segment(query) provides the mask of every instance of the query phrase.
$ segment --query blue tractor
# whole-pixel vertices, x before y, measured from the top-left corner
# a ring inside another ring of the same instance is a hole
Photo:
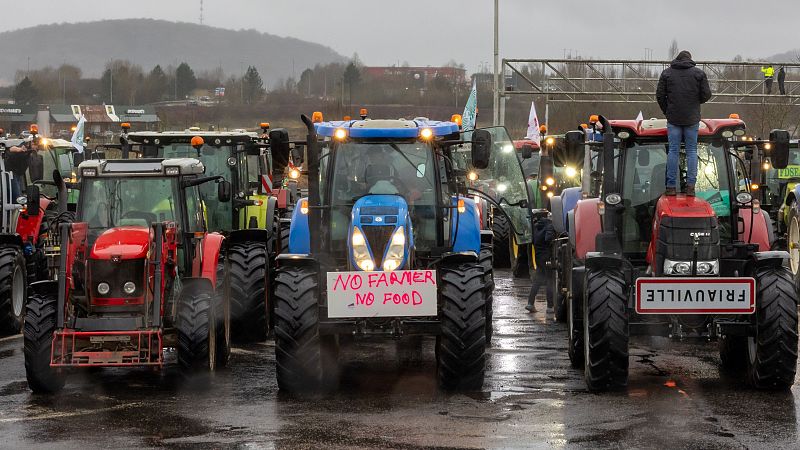
[[[511,141],[504,128],[481,129],[461,134],[456,124],[419,118],[412,120],[356,120],[314,123],[305,115],[309,197],[300,199],[294,210],[289,235],[289,252],[278,256],[274,288],[277,379],[280,390],[295,392],[314,390],[337,380],[340,339],[436,335],[438,384],[446,389],[477,390],[483,385],[486,347],[491,334],[492,230],[481,230],[476,198],[484,198],[507,214],[519,242],[531,242],[529,199],[522,172]],[[491,196],[476,187],[489,185],[501,195]]]

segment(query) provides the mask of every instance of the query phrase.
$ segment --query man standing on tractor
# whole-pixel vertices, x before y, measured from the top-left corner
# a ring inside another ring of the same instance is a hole
[[[662,72],[658,83],[656,95],[659,106],[667,119],[669,148],[666,169],[666,195],[676,195],[678,186],[680,142],[685,143],[687,163],[686,195],[694,196],[698,162],[697,153],[697,140],[699,123],[701,116],[701,105],[710,99],[711,91],[706,74],[696,66],[690,53],[685,50],[680,52],[670,66]]]
[[[13,146],[9,147],[6,157],[6,168],[13,173],[12,186],[12,198],[14,202],[22,193],[23,186],[22,183],[29,166],[31,153],[35,153],[38,149],[39,143],[37,137],[32,140],[27,141],[18,146]]]

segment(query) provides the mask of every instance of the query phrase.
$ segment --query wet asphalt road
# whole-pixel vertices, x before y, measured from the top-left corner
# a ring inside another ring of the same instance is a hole
[[[506,271],[496,274],[494,347],[490,351],[484,391],[470,395],[438,393],[435,385],[432,340],[424,340],[416,350],[399,352],[395,342],[363,342],[343,352],[342,386],[338,394],[306,399],[294,399],[278,394],[274,373],[274,350],[271,342],[234,349],[230,369],[216,375],[209,390],[186,387],[174,374],[108,369],[72,376],[65,390],[56,397],[33,396],[26,386],[20,337],[0,339],[0,448],[110,448],[114,447],[225,448],[561,448],[799,448],[796,395],[800,399],[800,383],[790,392],[760,392],[747,389],[739,379],[721,376],[715,343],[700,345],[659,339],[633,341],[629,387],[626,392],[597,395],[586,392],[581,372],[570,369],[566,351],[565,326],[546,317],[541,300],[538,313],[530,316],[522,309],[529,284],[526,280],[512,280]]]

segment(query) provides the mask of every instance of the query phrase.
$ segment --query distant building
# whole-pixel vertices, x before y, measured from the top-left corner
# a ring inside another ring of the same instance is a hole
[[[17,135],[22,132],[29,129],[30,124],[36,123],[37,109],[35,106],[25,106],[10,104],[0,104],[0,126],[5,132],[13,135]]]
[[[86,128],[87,134],[98,136],[109,131],[116,133],[120,131],[120,124],[124,122],[130,123],[134,131],[148,131],[157,129],[160,121],[153,106],[103,105],[55,105],[21,106],[10,104],[0,104],[0,128],[13,135],[17,135],[23,131],[28,130],[31,124],[38,124],[40,135],[67,138],[72,135],[72,127],[76,125],[81,115],[87,118]]]
[[[374,79],[385,79],[390,80],[407,79],[413,80],[417,87],[425,88],[438,77],[440,77],[450,82],[460,85],[466,84],[466,69],[455,67],[413,67],[389,66],[387,67],[362,67],[362,74],[367,77]]]

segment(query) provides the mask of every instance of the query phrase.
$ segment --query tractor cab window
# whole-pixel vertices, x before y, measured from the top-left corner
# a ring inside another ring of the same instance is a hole
[[[652,236],[652,224],[657,201],[665,191],[666,177],[667,143],[636,143],[625,149],[625,168],[622,183],[622,194],[625,204],[625,211],[623,217],[623,249],[624,253],[645,254]],[[730,202],[731,198],[727,172],[727,163],[724,149],[719,145],[709,142],[698,142],[698,171],[696,187],[696,196],[710,203],[720,221],[720,236],[730,238],[729,219],[731,213]],[[685,153],[681,153],[680,162],[680,180],[686,180],[686,162]]]
[[[336,149],[332,178],[330,205],[332,206],[331,237],[332,241],[346,241],[351,209],[355,201],[366,195],[401,195],[409,205],[415,236],[415,244],[418,249],[425,249],[435,244],[436,234],[436,174],[432,148],[428,143],[415,142],[350,142],[339,145]]]
[[[106,229],[123,226],[136,226],[149,227],[153,222],[176,221],[180,227],[179,200],[177,178],[137,177],[129,179],[116,178],[108,178],[84,179],[84,185],[80,196],[81,208],[79,212],[80,221],[87,221],[89,229]]]
[[[504,127],[491,127],[485,129],[492,134],[492,143],[491,154],[488,167],[477,171],[480,190],[500,203],[504,212],[509,218],[517,237],[517,242],[524,244],[531,242],[532,235],[528,199],[528,189],[519,160],[518,160],[513,142]],[[467,141],[471,139],[471,132],[464,133],[463,139]],[[464,145],[469,149],[469,143]]]
[[[44,152],[40,152],[42,159],[42,166],[41,180],[48,182],[53,182],[53,172],[57,169],[64,180],[71,178],[73,169],[72,162],[72,147],[54,147]],[[58,193],[58,188],[50,185],[40,185],[40,192],[49,197],[55,197]],[[34,179],[32,175],[32,181],[39,181]]]

